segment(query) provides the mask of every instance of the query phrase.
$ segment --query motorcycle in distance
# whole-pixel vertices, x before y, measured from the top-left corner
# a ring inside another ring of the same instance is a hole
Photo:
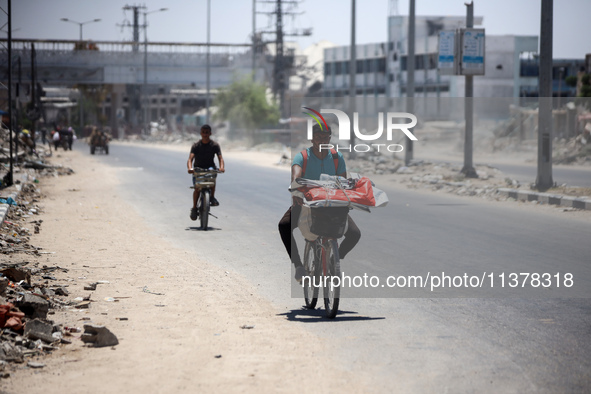
[[[210,215],[216,218],[216,216],[210,213],[210,208],[211,190],[216,184],[216,178],[218,173],[222,173],[219,170],[211,168],[207,169],[197,167],[192,168],[194,181],[194,186],[190,187],[194,189],[196,188],[200,190],[197,204],[198,216],[200,220],[200,227],[203,231],[207,231],[208,227],[208,220]]]

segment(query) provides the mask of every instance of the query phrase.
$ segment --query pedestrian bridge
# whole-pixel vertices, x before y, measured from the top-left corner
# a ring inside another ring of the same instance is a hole
[[[151,42],[146,44],[134,42],[49,40],[12,39],[12,77],[13,83],[19,80],[19,58],[21,83],[31,82],[31,59],[34,45],[36,66],[36,81],[45,86],[66,86],[76,84],[131,84],[166,85],[188,85],[198,88],[205,88],[207,84],[207,55],[209,51],[210,77],[210,87],[213,89],[230,84],[234,78],[251,74],[253,70],[252,49],[251,44],[233,44],[173,43]],[[3,49],[0,53],[0,73],[3,81],[8,81],[8,51]],[[259,81],[264,77],[263,67],[257,67],[256,76]],[[0,39],[0,45],[7,48],[7,39]]]

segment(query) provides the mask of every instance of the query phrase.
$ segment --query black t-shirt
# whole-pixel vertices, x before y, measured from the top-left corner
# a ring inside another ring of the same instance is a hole
[[[192,145],[190,153],[193,153],[195,157],[194,158],[193,167],[208,168],[212,167],[216,168],[214,161],[215,155],[221,155],[221,150],[220,145],[216,142],[212,140],[205,144],[201,140]]]

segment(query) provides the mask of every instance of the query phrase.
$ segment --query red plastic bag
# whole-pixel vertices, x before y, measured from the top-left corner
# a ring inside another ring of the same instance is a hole
[[[303,193],[306,200],[311,201],[333,200],[344,201],[375,208],[376,204],[370,179],[366,177],[361,177],[356,183],[354,188],[346,190],[320,187],[302,187],[298,189]]]

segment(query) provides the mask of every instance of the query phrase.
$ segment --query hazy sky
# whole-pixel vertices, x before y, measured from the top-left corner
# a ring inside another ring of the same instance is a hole
[[[122,10],[125,5],[145,5],[148,12],[162,8],[169,8],[164,12],[155,12],[148,15],[148,41],[175,42],[206,42],[206,0],[146,0],[142,2],[115,0],[12,0],[12,26],[14,38],[79,39],[79,25],[59,20],[64,17],[81,23],[100,17],[101,22],[85,24],[83,28],[84,38],[94,40],[131,40],[133,31],[120,25],[133,22],[132,12]],[[297,9],[304,13],[294,18],[295,28],[313,27],[313,36],[295,39],[304,47],[321,40],[327,40],[340,45],[348,45],[350,37],[351,0],[304,0]],[[586,53],[591,53],[591,43],[589,29],[591,10],[591,0],[554,0],[554,31],[553,52],[555,58],[583,58]],[[475,15],[482,16],[486,34],[539,35],[541,0],[474,0]],[[252,31],[252,0],[211,0],[211,42],[232,43],[247,43]],[[383,42],[387,40],[387,17],[390,6],[390,0],[357,0],[357,44]],[[466,15],[465,0],[416,0],[416,15]],[[271,29],[267,15],[257,15],[257,27]],[[398,0],[399,15],[408,15],[409,0]],[[261,4],[256,5],[259,11],[272,10],[272,5]],[[7,0],[0,0],[1,9],[7,11]],[[6,15],[0,15],[0,21],[3,25],[6,21]],[[288,16],[286,22],[290,23],[293,19]]]

